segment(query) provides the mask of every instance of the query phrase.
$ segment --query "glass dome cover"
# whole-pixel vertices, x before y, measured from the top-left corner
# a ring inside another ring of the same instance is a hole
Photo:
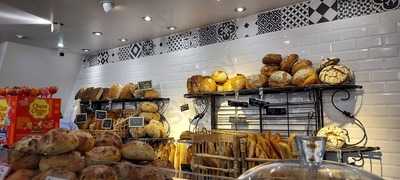
[[[381,178],[365,171],[351,166],[349,165],[326,161],[322,161],[322,158],[325,151],[325,139],[318,137],[298,137],[296,140],[300,155],[300,160],[284,160],[260,165],[249,170],[243,174],[237,179],[242,180],[281,180],[381,180]]]

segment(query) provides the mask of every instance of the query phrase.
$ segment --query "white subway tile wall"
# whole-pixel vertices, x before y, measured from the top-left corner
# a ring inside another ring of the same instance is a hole
[[[355,71],[356,83],[364,86],[364,93],[362,98],[358,98],[357,104],[362,104],[357,116],[366,125],[369,138],[368,146],[381,146],[383,154],[383,176],[388,179],[400,179],[400,159],[400,58],[399,54],[400,40],[400,9],[389,12],[341,20],[294,29],[234,40],[181,51],[176,51],[171,53],[145,57],[129,61],[90,67],[82,69],[75,86],[75,92],[82,86],[109,86],[113,83],[135,82],[145,80],[151,80],[160,87],[162,96],[172,98],[166,116],[172,127],[171,136],[178,137],[181,131],[189,127],[189,120],[194,114],[192,100],[183,98],[183,94],[186,93],[186,79],[190,76],[196,74],[210,74],[214,69],[222,68],[231,73],[257,74],[262,66],[261,59],[267,52],[276,52],[285,54],[295,52],[306,58],[310,58],[316,65],[322,57],[336,56],[341,58],[343,64],[348,65]],[[380,174],[379,161],[374,161],[372,168],[375,174]],[[179,106],[186,103],[190,104],[190,111],[180,112]],[[202,126],[209,127],[209,114],[202,122]],[[351,131],[352,137],[360,137],[360,132],[351,126],[355,131]],[[291,41],[285,44],[284,41]]]

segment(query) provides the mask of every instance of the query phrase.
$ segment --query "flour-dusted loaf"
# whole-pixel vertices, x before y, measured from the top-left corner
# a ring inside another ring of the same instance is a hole
[[[49,180],[49,177],[51,177],[66,180],[78,180],[78,179],[75,173],[67,170],[66,169],[54,168],[53,168],[40,173],[40,174],[34,177],[33,180]]]
[[[41,171],[45,171],[49,169],[55,168],[59,168],[69,170],[67,171],[77,172],[81,170],[85,167],[85,162],[84,158],[79,152],[75,151],[67,153],[65,153],[60,155],[48,156],[43,156],[40,161],[39,164],[39,168]]]
[[[318,70],[317,68],[317,72],[319,72],[323,69],[328,66],[335,65],[339,64],[340,60],[339,58],[325,58],[327,59],[322,59],[321,63],[320,64]]]
[[[221,70],[217,70],[213,72],[212,76],[211,76],[214,81],[218,84],[222,84],[226,82],[228,80],[228,76],[226,72]]]
[[[18,141],[14,144],[14,150],[21,152],[28,153],[38,153],[38,144],[41,137],[41,135],[29,135],[25,137],[24,137]]]
[[[152,120],[160,121],[161,117],[161,116],[158,112],[154,113],[145,112],[141,112],[139,115],[139,117],[143,117],[146,123],[148,123]]]
[[[101,99],[103,92],[103,88],[93,88],[93,90],[92,88],[88,94],[88,100],[91,101],[99,101]]]
[[[268,78],[270,77],[272,73],[279,70],[280,69],[280,65],[264,65],[261,69],[261,74],[267,77]]]
[[[281,65],[281,70],[285,71],[289,73],[290,73],[293,65],[298,61],[299,57],[297,54],[290,54],[281,62],[280,67]]]
[[[284,87],[290,85],[291,79],[292,81],[292,76],[288,73],[284,71],[275,71],[270,77],[268,82],[269,86],[274,87]]]
[[[216,92],[217,88],[216,86],[216,82],[209,76],[204,76],[202,79],[201,83],[200,84],[200,92],[205,93],[209,93]]]
[[[82,170],[82,172],[80,176],[80,180],[118,180],[118,176],[116,172],[111,167],[104,165],[91,165],[93,166],[89,166]]]
[[[77,136],[79,140],[79,145],[77,149],[78,151],[82,152],[86,152],[92,149],[95,145],[95,138],[89,133],[85,131],[79,130],[74,130],[69,133],[76,136]]]
[[[86,163],[87,165],[108,164],[112,164],[121,160],[121,153],[119,149],[113,146],[100,146],[94,148],[90,151],[86,152]]]
[[[318,77],[317,73],[315,69],[311,67],[307,67],[309,68],[304,68],[297,71],[294,75],[292,80],[292,84],[298,86],[298,87],[302,87],[317,83],[318,81]]]
[[[129,132],[133,139],[134,138],[140,138],[145,137],[146,134],[144,128],[142,127],[136,127],[132,128],[129,128]]]
[[[59,128],[57,129],[53,129],[47,132],[39,141],[39,152],[45,155],[56,155],[75,150],[79,145],[79,141],[78,137],[74,135],[69,133],[69,131],[64,129]]]
[[[144,142],[140,141],[130,141],[122,146],[121,150],[122,156],[126,159],[138,161],[152,161],[154,160],[156,155],[153,148],[148,144]]]
[[[298,71],[301,69],[306,68],[312,67],[312,62],[310,60],[304,59],[300,59],[295,63],[294,64],[292,67],[291,72],[292,76],[293,75]]]
[[[336,85],[351,81],[352,79],[352,73],[350,69],[343,65],[330,65],[321,70],[320,75],[319,73],[319,78],[321,81],[321,82],[332,85]]]
[[[40,159],[40,155],[36,154],[29,153],[25,153],[10,149],[8,156],[8,162],[13,170],[24,169],[36,169],[38,166]]]
[[[107,101],[112,100],[110,92],[111,92],[110,89],[111,88],[103,88],[103,92],[102,96],[100,100],[103,101]]]
[[[118,176],[118,180],[139,180],[138,177],[138,176],[141,172],[139,167],[127,161],[123,161],[113,166],[114,171],[116,172]]]
[[[111,132],[106,131],[102,133],[97,135],[95,141],[95,146],[114,146],[120,148],[122,144],[122,140],[120,136],[112,132]]]
[[[283,55],[274,53],[270,53],[266,55],[265,55],[262,60],[263,64],[268,65],[274,65],[272,64],[279,65],[282,61],[282,56]]]
[[[260,74],[258,75],[256,75],[248,76],[246,80],[246,88],[249,89],[255,89],[263,87],[265,87],[267,83],[267,79],[264,75]]]
[[[140,110],[143,112],[147,112],[154,113],[158,111],[158,109],[159,109],[157,104],[152,102],[143,102],[141,103],[140,104]]]
[[[166,131],[162,122],[154,120],[152,120],[144,127],[144,131],[147,136],[154,138],[162,138],[167,136],[167,135]]]
[[[34,170],[26,169],[20,169],[16,171],[6,178],[6,180],[30,180],[35,176],[36,176],[38,172]]]

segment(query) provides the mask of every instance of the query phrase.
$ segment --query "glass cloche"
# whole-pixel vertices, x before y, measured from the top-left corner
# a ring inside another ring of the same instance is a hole
[[[241,180],[381,180],[382,178],[374,175],[363,170],[353,167],[349,165],[326,161],[322,160],[325,150],[325,138],[317,137],[297,137],[296,140],[300,155],[300,160],[287,160],[277,161],[273,163],[260,165],[249,170],[243,174],[237,179]]]

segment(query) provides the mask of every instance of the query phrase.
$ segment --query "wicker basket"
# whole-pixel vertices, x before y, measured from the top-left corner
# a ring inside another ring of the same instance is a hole
[[[126,119],[123,120],[118,122],[113,125],[113,129],[109,130],[88,130],[88,132],[92,134],[95,137],[100,134],[107,132],[110,132],[118,135],[123,139],[128,137],[129,130],[128,125],[128,120]]]

